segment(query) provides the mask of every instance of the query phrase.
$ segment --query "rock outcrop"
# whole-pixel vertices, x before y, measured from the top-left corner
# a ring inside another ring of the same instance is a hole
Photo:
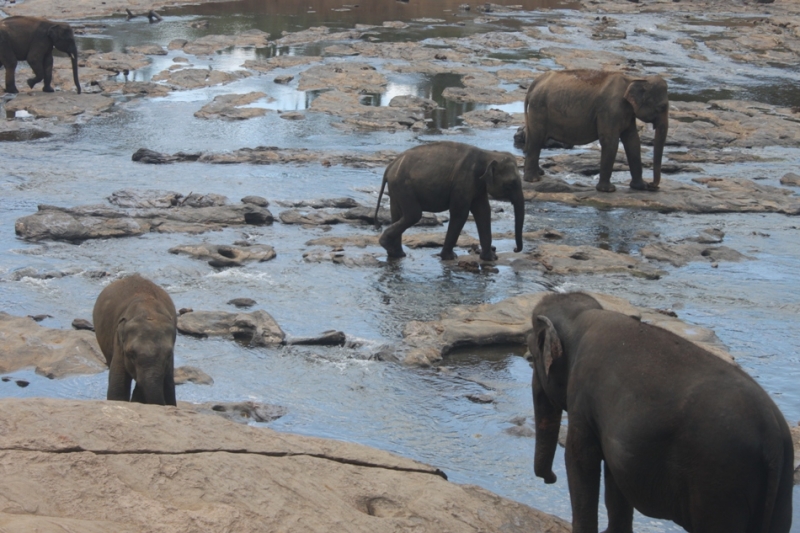
[[[292,435],[240,424],[187,409],[118,402],[39,399],[4,399],[0,401],[0,462],[4,489],[0,495],[0,527],[5,531],[80,531],[90,533],[184,533],[210,531],[260,532],[265,531],[300,532],[435,532],[473,530],[501,533],[567,533],[570,529],[564,521],[476,487],[449,483],[440,469],[358,444]]]

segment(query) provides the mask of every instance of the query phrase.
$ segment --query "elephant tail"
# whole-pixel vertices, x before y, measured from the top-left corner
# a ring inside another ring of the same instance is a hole
[[[381,203],[382,196],[384,192],[387,181],[387,174],[390,167],[388,167],[384,173],[375,211],[374,222],[374,226],[377,230],[381,226],[378,215]]]
[[[765,459],[768,471],[762,519],[756,530],[760,533],[787,533],[791,530],[792,516],[792,505],[794,478],[794,448],[790,432],[782,415],[777,413],[783,426],[780,442],[780,449],[773,453],[769,450]]]

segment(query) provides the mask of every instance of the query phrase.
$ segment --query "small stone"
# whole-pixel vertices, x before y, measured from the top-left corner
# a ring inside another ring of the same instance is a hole
[[[800,175],[793,173],[786,173],[780,180],[780,184],[791,186],[800,187]]]
[[[291,82],[294,78],[294,76],[292,75],[279,75],[274,78],[274,83],[281,84],[287,84]]]
[[[92,323],[85,319],[79,318],[75,318],[72,323],[72,327],[77,330],[85,330],[94,331],[95,329]]]
[[[469,394],[466,398],[474,403],[485,404],[494,403],[495,399],[492,395],[484,394]]]
[[[41,314],[37,315],[27,315],[36,322],[40,322],[47,318],[52,318],[52,316],[47,314]]]
[[[228,304],[233,305],[240,308],[246,308],[251,307],[257,303],[256,301],[250,298],[236,298],[227,302]]]
[[[182,315],[193,312],[193,309],[191,308],[181,308],[178,312],[179,315]]]
[[[268,207],[269,203],[266,199],[260,196],[249,195],[242,198],[241,201],[243,203],[256,205],[260,207]]]
[[[16,380],[15,382],[19,387],[23,388],[27,387],[30,383],[28,381],[19,379],[21,380]]]

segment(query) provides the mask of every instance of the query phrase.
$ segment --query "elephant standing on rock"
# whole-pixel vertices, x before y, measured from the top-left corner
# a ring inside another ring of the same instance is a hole
[[[612,192],[617,189],[610,181],[620,139],[624,147],[632,179],[629,187],[639,190],[656,190],[660,183],[663,151],[668,131],[668,112],[669,106],[667,84],[660,76],[641,78],[631,77],[621,73],[591,70],[550,71],[536,78],[528,89],[525,101],[525,116],[526,132],[524,181],[540,181],[543,171],[539,165],[540,151],[549,139],[572,145],[588,144],[599,139],[601,147],[600,177],[596,189],[602,192]],[[654,125],[653,183],[645,183],[642,178],[641,145],[636,125],[636,118]]]
[[[570,412],[565,457],[575,533],[597,532],[601,466],[604,462],[605,500],[609,522],[607,532],[632,532],[633,508],[651,517],[671,520],[694,533],[788,533],[791,527],[794,453],[789,427],[771,397],[744,371],[681,337],[618,312],[604,310],[593,297],[580,293],[547,295],[533,310],[533,331],[527,338],[535,369],[532,382],[536,432],[534,471],[548,483],[557,481],[552,469],[563,409]]]
[[[174,346],[176,338],[177,314],[172,299],[160,286],[136,274],[111,283],[98,296],[93,312],[93,318],[97,340],[109,366],[108,400],[127,401],[163,405],[176,405],[174,374]],[[137,382],[131,396],[131,379]]]
[[[78,50],[71,27],[67,23],[53,22],[42,18],[23,16],[13,16],[0,20],[0,62],[5,68],[5,92],[10,93],[18,93],[15,81],[15,72],[18,61],[27,61],[34,73],[34,77],[27,80],[29,87],[33,88],[35,84],[44,81],[43,92],[52,92],[53,52],[54,47],[70,56],[72,63],[73,77],[77,92],[82,93],[78,77]]]
[[[481,248],[480,259],[491,261],[498,259],[492,247],[490,196],[496,199],[508,200],[514,205],[516,252],[523,250],[522,233],[525,209],[521,181],[515,157],[510,153],[483,150],[466,144],[444,141],[410,148],[389,164],[384,174],[375,215],[376,227],[378,223],[378,212],[384,189],[388,183],[392,224],[382,233],[379,242],[391,258],[403,257],[402,233],[421,219],[423,212],[441,212],[449,209],[450,219],[441,255],[444,260],[456,259],[453,249],[471,211],[477,227]]]

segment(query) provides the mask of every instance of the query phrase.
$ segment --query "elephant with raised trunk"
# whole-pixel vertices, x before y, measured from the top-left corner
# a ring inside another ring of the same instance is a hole
[[[659,76],[640,78],[616,72],[589,70],[568,70],[549,72],[537,77],[528,89],[525,101],[525,116],[526,132],[524,181],[539,181],[544,172],[539,165],[540,151],[549,139],[570,145],[582,145],[599,140],[601,147],[600,177],[596,189],[603,192],[612,192],[617,189],[610,181],[620,139],[624,147],[632,179],[629,187],[639,190],[657,190],[660,183],[663,151],[668,131],[668,111],[669,107],[667,83]],[[636,118],[655,127],[652,183],[646,183],[642,177],[641,144],[636,125]]]
[[[617,312],[606,310],[591,296],[581,293],[546,295],[534,309],[528,344],[534,367],[532,383],[536,433],[534,472],[548,484],[557,481],[552,468],[563,410],[569,413],[565,458],[573,518],[573,533],[598,532],[598,505],[602,464],[609,532],[631,533],[634,507],[646,516],[671,520],[693,533],[788,533],[791,527],[794,453],[788,424],[770,396],[744,371],[674,333]]]
[[[78,77],[78,50],[71,27],[67,23],[53,22],[42,18],[22,16],[14,16],[0,20],[0,62],[5,68],[5,92],[10,93],[18,93],[15,81],[15,72],[18,61],[27,61],[34,73],[34,77],[27,80],[29,87],[33,88],[35,84],[44,81],[43,91],[52,93],[53,47],[68,54],[72,63],[73,78],[78,95],[82,92]]]
[[[93,318],[97,340],[109,366],[108,400],[127,401],[163,405],[176,405],[174,374],[174,349],[177,327],[177,314],[172,300],[166,291],[151,281],[136,274],[111,283],[98,296],[93,312]],[[131,379],[137,382],[131,396]]]
[[[377,225],[381,198],[385,187],[389,186],[391,218],[392,223],[382,234],[379,241],[391,258],[403,257],[402,233],[421,219],[423,212],[439,212],[450,210],[450,219],[441,255],[444,260],[456,259],[453,250],[470,213],[472,213],[477,227],[481,248],[480,259],[491,261],[498,259],[492,247],[490,197],[509,201],[514,205],[516,252],[523,250],[522,235],[525,209],[521,181],[515,157],[510,153],[484,150],[462,143],[442,141],[414,147],[400,154],[385,170],[376,208],[375,219]]]

